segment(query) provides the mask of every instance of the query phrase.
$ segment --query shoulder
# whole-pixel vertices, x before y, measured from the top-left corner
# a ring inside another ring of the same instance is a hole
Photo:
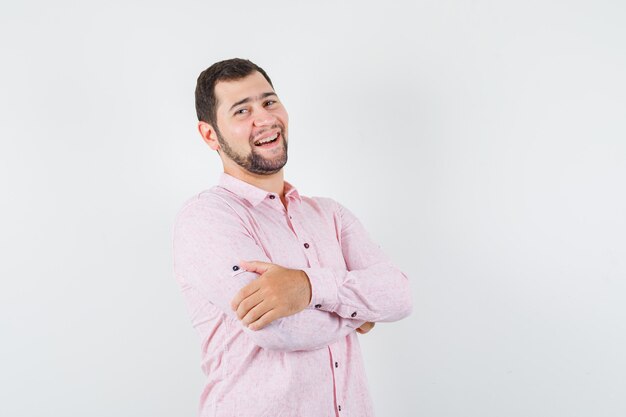
[[[179,218],[190,214],[191,213],[199,211],[217,211],[222,210],[229,206],[226,202],[219,194],[216,186],[203,191],[187,199],[181,206],[176,217]]]
[[[216,186],[203,191],[186,200],[182,205],[175,218],[175,227],[182,223],[189,222],[210,222],[212,223],[238,219],[239,215],[237,213],[237,206],[241,204],[239,201],[223,191],[224,190]]]
[[[346,215],[351,215],[352,212],[339,202],[332,198],[315,196],[313,197],[303,197],[303,201],[306,201],[307,205],[314,207],[318,210],[328,213],[338,217],[342,217]]]
[[[307,197],[303,196],[302,199],[304,205],[310,207],[315,210],[325,213],[329,213],[333,214],[338,212],[339,205],[334,199],[327,197],[323,197],[317,196]]]
[[[242,203],[234,197],[224,193],[222,188],[214,187],[190,198],[184,203],[176,216],[173,227],[174,246],[187,247],[191,245],[228,245],[234,240],[244,237],[252,236],[252,228],[242,213]]]
[[[316,214],[333,222],[340,228],[345,224],[351,224],[353,216],[352,212],[339,202],[332,198],[315,196],[316,197],[303,197],[303,203],[305,210],[309,211],[309,214]]]

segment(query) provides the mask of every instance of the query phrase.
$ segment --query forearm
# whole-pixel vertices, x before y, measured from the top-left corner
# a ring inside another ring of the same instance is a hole
[[[334,206],[334,221],[338,230],[339,244],[345,261],[341,267],[314,267],[304,269],[310,279],[312,290],[312,298],[309,308],[314,308],[335,313],[344,318],[358,318],[371,322],[386,322],[399,320],[409,315],[412,310],[412,296],[407,276],[390,261],[379,245],[372,241],[362,224],[349,210],[333,200],[325,200]]]
[[[332,312],[320,311],[306,309],[291,316],[276,320],[260,330],[253,331],[243,327],[244,331],[257,345],[267,349],[283,351],[313,350],[323,348],[347,336],[365,323],[363,320],[345,319]]]
[[[310,308],[332,312],[344,318],[357,318],[370,322],[389,322],[399,320],[409,315],[412,310],[412,297],[408,279],[404,273],[388,262],[381,262],[365,269],[352,271],[327,268],[308,268],[304,270],[311,280],[312,292],[312,298]]]

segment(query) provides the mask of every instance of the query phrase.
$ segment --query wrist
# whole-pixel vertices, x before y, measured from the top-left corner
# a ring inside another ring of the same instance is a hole
[[[311,287],[311,299],[308,307],[310,308],[321,309],[328,312],[334,312],[334,307],[338,301],[338,288],[333,270],[330,268],[317,268],[305,268],[303,269],[310,281]]]
[[[302,270],[298,270],[299,273],[301,277],[301,279],[305,284],[306,302],[305,307],[309,305],[310,305],[312,296],[312,288],[310,280],[306,272]]]

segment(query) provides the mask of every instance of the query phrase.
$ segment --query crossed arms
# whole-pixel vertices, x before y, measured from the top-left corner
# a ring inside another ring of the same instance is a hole
[[[231,302],[232,308],[243,325],[255,331],[263,328],[274,320],[292,315],[301,311],[310,304],[311,296],[311,288],[310,281],[305,272],[301,270],[285,268],[279,265],[257,261],[248,262],[243,260],[240,264],[246,271],[258,273],[259,277],[241,289],[235,296]],[[355,330],[363,335],[368,332],[375,326],[374,322],[367,322]]]
[[[307,350],[322,348],[359,329],[361,333],[370,329],[374,322],[398,320],[410,314],[412,303],[408,281],[405,275],[390,263],[378,246],[371,241],[359,221],[344,207],[329,199],[320,199],[326,204],[332,204],[339,227],[338,237],[346,264],[346,269],[319,268],[289,269],[272,263],[250,234],[247,227],[230,206],[215,195],[194,201],[181,210],[174,231],[174,266],[177,277],[195,288],[203,298],[217,307],[231,320],[238,322],[254,343],[264,348],[284,351]]]

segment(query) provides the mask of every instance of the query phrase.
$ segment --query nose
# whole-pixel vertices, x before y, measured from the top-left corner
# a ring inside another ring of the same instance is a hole
[[[256,113],[254,120],[254,125],[260,127],[275,124],[276,120],[277,120],[275,116],[264,108],[260,108]]]

